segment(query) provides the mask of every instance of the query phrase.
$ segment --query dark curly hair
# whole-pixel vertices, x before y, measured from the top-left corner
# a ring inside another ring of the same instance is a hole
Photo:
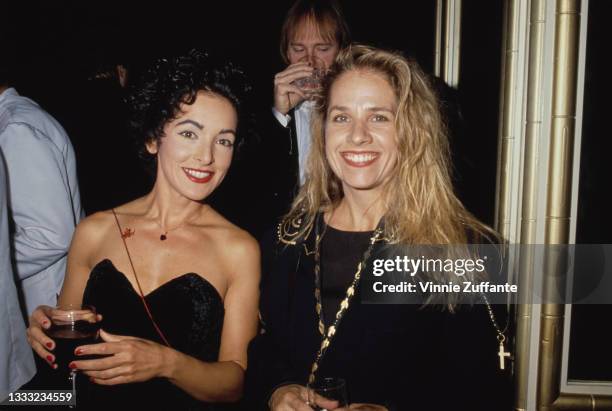
[[[131,86],[126,98],[127,107],[129,112],[129,120],[128,124],[140,157],[149,171],[154,172],[156,165],[156,156],[150,154],[146,149],[146,143],[154,141],[161,142],[165,125],[178,117],[181,105],[185,104],[190,105],[194,103],[199,91],[207,91],[225,97],[233,106],[237,112],[239,126],[250,122],[243,108],[243,104],[249,96],[251,89],[242,70],[229,62],[223,63],[216,61],[204,52],[192,50],[186,54],[171,58],[160,58]],[[242,133],[238,130],[236,138],[234,154],[239,151],[243,142]]]

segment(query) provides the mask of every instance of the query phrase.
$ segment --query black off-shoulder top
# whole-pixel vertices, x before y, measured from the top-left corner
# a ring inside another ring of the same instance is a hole
[[[219,352],[224,314],[223,299],[213,285],[197,273],[186,273],[165,283],[144,296],[153,316],[172,348],[203,361],[212,362],[217,361]],[[106,259],[96,265],[92,270],[84,292],[83,304],[93,305],[103,317],[101,328],[113,334],[134,336],[164,344],[154,327],[146,312],[140,296],[125,275],[116,268],[110,260]],[[217,409],[212,405],[198,401],[165,379],[157,378],[145,382],[110,386],[88,383],[78,391],[79,404],[87,404],[87,409],[121,409],[130,408],[157,410],[210,410]]]

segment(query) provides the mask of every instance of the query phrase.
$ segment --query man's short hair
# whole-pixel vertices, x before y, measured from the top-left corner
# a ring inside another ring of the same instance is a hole
[[[339,4],[336,0],[297,0],[289,10],[285,19],[281,30],[280,51],[282,57],[285,63],[289,63],[287,52],[288,47],[299,25],[308,20],[314,22],[320,31],[321,37],[329,40],[334,39],[338,45],[339,49],[347,47],[350,43],[350,33]]]

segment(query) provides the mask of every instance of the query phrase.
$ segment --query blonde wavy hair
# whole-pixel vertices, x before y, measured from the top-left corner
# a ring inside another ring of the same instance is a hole
[[[343,74],[350,71],[367,71],[380,74],[386,79],[396,94],[398,104],[395,119],[398,143],[398,157],[391,180],[387,183],[384,196],[386,211],[384,218],[384,236],[395,244],[464,244],[468,242],[477,242],[482,235],[494,235],[493,231],[470,214],[454,194],[450,171],[450,153],[446,130],[440,113],[438,100],[427,77],[416,62],[408,60],[398,53],[386,51],[362,45],[352,45],[339,55],[327,79],[312,118],[312,144],[307,167],[308,178],[295,198],[287,219],[301,218],[300,233],[303,236],[310,231],[318,213],[333,210],[343,197],[342,182],[332,171],[325,155],[325,126],[331,89],[335,81]]]

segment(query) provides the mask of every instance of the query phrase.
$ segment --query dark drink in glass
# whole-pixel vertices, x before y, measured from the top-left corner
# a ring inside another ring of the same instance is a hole
[[[45,332],[49,337],[54,340],[56,346],[53,352],[59,370],[68,370],[68,364],[77,358],[74,352],[77,347],[84,345],[96,343],[98,337],[99,327],[99,323],[90,323],[84,320],[80,320],[69,324],[54,324]],[[83,355],[77,359],[88,359],[95,357]]]
[[[346,383],[344,379],[331,377],[332,378],[319,378],[313,383],[308,385],[308,399],[310,407],[315,411],[326,411],[330,409],[342,408],[347,407],[348,403],[346,387]]]
[[[48,336],[55,341],[55,348],[53,351],[58,368],[58,377],[65,379],[68,389],[72,390],[73,398],[77,399],[76,384],[77,371],[68,367],[69,362],[76,360],[75,349],[80,346],[95,343],[98,337],[99,325],[95,308],[91,306],[71,305],[60,305],[52,309],[47,313],[51,321],[51,325],[49,329],[45,331]],[[95,357],[89,356],[78,356],[78,359],[89,359]]]

